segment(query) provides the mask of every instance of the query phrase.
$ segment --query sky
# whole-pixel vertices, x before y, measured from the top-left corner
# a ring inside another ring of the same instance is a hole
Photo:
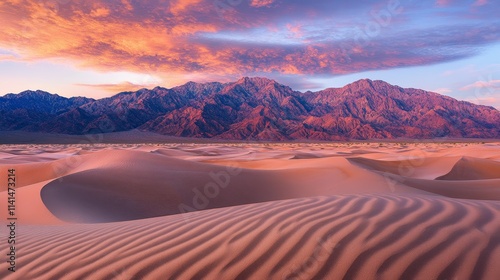
[[[300,91],[339,87],[363,78],[380,79],[399,86],[425,89],[475,103],[500,108],[500,0],[369,0],[347,1],[250,0],[2,0],[0,6],[0,95],[38,89],[65,96],[107,97],[123,91],[160,86],[170,88],[190,81],[201,82],[215,81],[230,82],[245,76],[269,77]]]

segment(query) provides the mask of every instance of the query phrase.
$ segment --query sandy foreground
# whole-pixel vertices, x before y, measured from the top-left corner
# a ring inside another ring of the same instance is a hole
[[[0,209],[2,228],[0,279],[426,279],[500,279],[500,143],[478,143],[463,143],[229,144],[213,144],[29,145],[0,145],[0,205],[7,205],[8,170],[16,169],[16,272],[9,272],[7,234],[7,206]]]

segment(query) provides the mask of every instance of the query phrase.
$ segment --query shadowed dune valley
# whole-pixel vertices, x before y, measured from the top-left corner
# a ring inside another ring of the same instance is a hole
[[[15,216],[15,273],[9,272],[11,248],[2,245],[0,254],[8,259],[0,263],[0,278],[8,280],[41,279],[382,279],[500,279],[500,142],[438,143],[413,141],[406,143],[387,142],[379,143],[212,143],[126,144],[78,144],[0,145],[1,204],[15,197],[13,208],[1,207],[0,217],[4,222]],[[15,178],[15,189],[8,189],[9,178]]]

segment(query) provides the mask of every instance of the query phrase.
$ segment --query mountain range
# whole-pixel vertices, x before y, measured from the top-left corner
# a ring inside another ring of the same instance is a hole
[[[136,129],[170,136],[238,140],[267,140],[271,141],[294,140],[326,140],[416,138],[420,139],[441,137],[460,138],[500,138],[500,112],[492,107],[477,105],[428,91],[391,85],[383,81],[363,79],[339,88],[330,88],[315,92],[299,92],[270,79],[245,77],[235,82],[225,83],[190,83],[169,89],[160,87],[120,93],[110,97],[96,100],[82,97],[67,98],[41,91],[25,91],[18,94],[8,94],[0,98],[0,131],[12,131],[16,130],[80,135],[85,134],[125,131]]]

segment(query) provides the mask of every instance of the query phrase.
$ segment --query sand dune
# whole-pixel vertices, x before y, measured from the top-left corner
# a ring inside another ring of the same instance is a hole
[[[19,274],[7,275],[4,263],[0,265],[2,279],[343,279],[452,279],[456,277],[464,279],[494,279],[499,275],[500,247],[500,210],[497,203],[465,201],[429,196],[412,197],[396,195],[351,195],[294,199],[209,210],[187,214],[117,223],[43,227],[23,226],[23,244],[19,252],[23,266]]]
[[[274,170],[263,170],[247,169],[240,166],[224,166],[186,160],[144,152],[123,150],[105,150],[86,156],[78,167],[79,172],[73,172],[49,183],[41,191],[41,198],[49,210],[62,220],[73,222],[110,222],[155,217],[182,213],[186,211],[201,210],[268,201],[324,195],[333,195],[351,193],[384,193],[390,190],[383,177],[353,167],[344,159],[315,161],[298,163],[287,159],[296,167],[277,164],[275,160],[259,160],[252,162],[263,166],[267,161],[271,161],[273,166],[279,165],[288,169]],[[417,192],[403,185],[394,185],[392,192]],[[366,180],[371,178],[374,185],[367,185]],[[93,165],[88,163],[99,162]]]
[[[398,183],[421,190],[450,197],[459,198],[487,200],[500,200],[500,175],[496,172],[500,172],[500,163],[495,161],[485,159],[465,158],[461,158],[452,168],[450,172],[433,180],[421,179],[414,175],[419,174],[418,168],[410,165],[405,165],[400,162],[389,162],[372,160],[361,158],[352,158],[348,160],[357,165],[378,173],[382,175],[395,184]],[[450,160],[439,159],[437,162],[443,167],[442,163]],[[434,165],[435,159],[427,160],[431,165]],[[411,175],[409,176],[403,176],[399,174]],[[428,169],[427,165],[424,169]]]
[[[480,159],[468,157],[463,157],[456,163],[451,171],[445,175],[439,177],[436,179],[443,180],[470,180],[493,179],[500,179],[500,162],[492,160],[484,159]]]
[[[406,158],[402,160],[377,160],[361,157],[349,158],[348,160],[355,165],[371,170],[400,175],[411,178],[432,179],[439,175],[447,172],[455,166],[456,162],[460,160],[460,157],[452,156],[448,157],[436,157],[414,158]]]
[[[0,279],[492,279],[496,280],[500,274],[500,183],[499,172],[500,144],[365,143],[351,144],[174,144],[156,145],[4,146],[0,148],[0,181],[5,182],[8,168],[15,168],[18,180],[17,198],[18,236],[18,272],[9,273],[6,262],[0,263]],[[0,200],[6,201],[7,193],[2,189]],[[0,218],[6,221],[6,211],[0,211]],[[0,254],[7,255],[6,248],[2,246]]]

